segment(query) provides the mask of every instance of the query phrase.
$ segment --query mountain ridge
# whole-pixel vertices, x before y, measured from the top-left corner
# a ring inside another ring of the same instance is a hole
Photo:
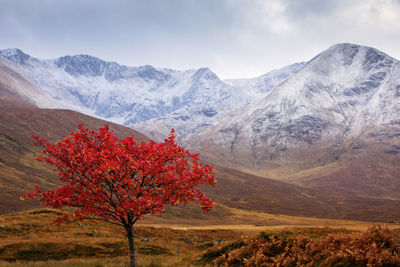
[[[193,132],[198,125],[215,125],[223,115],[229,115],[230,111],[249,105],[268,93],[268,89],[254,88],[250,94],[245,88],[230,85],[220,80],[216,74],[206,67],[195,70],[178,71],[170,69],[155,68],[151,66],[129,67],[113,62],[104,61],[96,57],[86,55],[66,56],[49,60],[39,60],[28,55],[17,49],[0,50],[0,53],[20,66],[38,84],[49,97],[65,104],[69,108],[89,115],[134,127],[141,127],[145,130],[154,124],[168,120],[179,125],[176,130],[180,139]],[[271,83],[276,84],[287,78],[292,73],[302,65],[294,65],[287,69],[283,69],[280,78],[278,73]],[[167,135],[172,125],[164,125],[163,130],[150,137],[161,139]],[[154,119],[148,125],[144,122]],[[169,128],[168,131],[164,130],[165,126]]]

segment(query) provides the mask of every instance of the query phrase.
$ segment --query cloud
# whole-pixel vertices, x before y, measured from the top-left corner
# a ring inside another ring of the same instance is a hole
[[[2,0],[0,11],[0,48],[18,47],[35,56],[43,58],[49,58],[72,54],[84,53],[130,65],[140,65],[149,64],[159,67],[184,69],[208,66],[223,78],[258,76],[274,68],[278,68],[299,61],[309,60],[318,53],[336,43],[350,42],[373,46],[395,57],[400,58],[400,49],[397,44],[400,43],[400,0],[251,0],[168,0],[113,0],[75,0],[63,1],[41,0]]]
[[[286,6],[286,12],[291,19],[296,21],[311,17],[329,16],[337,10],[343,5],[343,0],[323,0],[325,1],[317,0],[304,0],[300,1],[296,0],[289,0],[283,1]]]

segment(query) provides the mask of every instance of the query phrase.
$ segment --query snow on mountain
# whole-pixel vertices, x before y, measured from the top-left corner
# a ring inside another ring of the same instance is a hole
[[[305,63],[297,63],[281,69],[272,71],[260,77],[249,79],[236,79],[220,81],[214,74],[199,78],[194,85],[195,90],[206,95],[203,96],[196,96],[183,107],[173,112],[161,117],[138,123],[132,125],[133,128],[140,129],[151,137],[159,140],[166,136],[171,128],[175,128],[181,141],[184,143],[190,142],[191,136],[200,133],[205,134],[222,120],[233,116],[238,113],[244,108],[255,103],[268,94],[272,88],[279,84],[298,71]]]
[[[249,98],[253,98],[257,100],[263,97],[268,93],[276,86],[301,69],[306,63],[305,62],[301,62],[286,66],[286,67],[268,72],[268,73],[256,78],[246,79],[230,79],[224,80],[224,82],[236,88],[239,88],[248,95]]]
[[[393,58],[373,48],[350,44],[339,44],[331,47],[317,56],[285,81],[276,87],[263,99],[231,118],[226,118],[219,122],[217,126],[204,133],[199,133],[190,140],[191,144],[206,153],[222,155],[229,159],[234,161],[233,155],[241,155],[241,159],[256,165],[269,160],[276,160],[298,156],[294,151],[312,151],[312,147],[334,147],[335,149],[361,135],[389,125],[400,125],[400,62]],[[300,153],[305,161],[308,154]],[[335,156],[335,152],[330,155]]]
[[[268,94],[270,88],[284,80],[303,65],[296,64],[273,73],[253,80],[223,82],[208,68],[180,71],[169,69],[155,68],[151,66],[131,67],[124,66],[114,62],[107,62],[95,57],[85,55],[67,56],[50,60],[40,60],[29,56],[18,49],[0,50],[0,54],[17,64],[37,83],[50,98],[63,103],[71,109],[136,128],[154,138],[160,139],[165,137],[173,127],[177,130],[178,136],[182,138],[210,126],[214,125],[226,115],[230,116],[242,108],[251,104]],[[246,86],[247,82],[255,86]]]
[[[128,67],[87,55],[67,56],[50,60],[40,60],[32,57],[17,49],[8,49],[0,51],[1,55],[14,62],[42,91],[43,97],[32,101],[43,107],[58,107],[71,109],[138,129],[155,139],[162,139],[168,134],[171,128],[175,128],[182,144],[204,147],[208,145],[212,147],[222,146],[229,155],[239,151],[249,159],[274,158],[293,148],[298,148],[307,145],[313,146],[325,143],[342,143],[359,135],[368,128],[391,123],[398,114],[399,66],[398,61],[373,48],[349,44],[338,44],[323,52],[307,63],[297,63],[253,79],[230,80],[222,81],[208,68],[180,71],[169,69],[155,68],[151,66]]]
[[[4,57],[0,55],[0,102],[5,103],[12,103],[14,104],[19,103],[26,102],[39,106],[37,107],[58,108],[69,108],[61,102],[54,99],[50,97],[41,90],[40,86],[33,81],[30,76],[25,74],[19,67],[18,65],[8,60]]]

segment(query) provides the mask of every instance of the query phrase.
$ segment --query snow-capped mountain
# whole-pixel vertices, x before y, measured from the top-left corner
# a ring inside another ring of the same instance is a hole
[[[400,199],[400,62],[374,48],[351,44],[338,44],[321,53],[307,63],[298,63],[253,79],[231,80],[222,81],[208,68],[180,71],[149,66],[129,67],[85,55],[67,56],[50,60],[42,60],[34,58],[17,49],[0,50],[0,102],[13,94],[2,87],[12,88],[26,99],[42,108],[58,108],[71,109],[130,126],[153,138],[160,139],[165,138],[171,128],[176,128],[180,143],[196,152],[209,162],[274,179],[309,187],[328,194],[335,194],[339,189],[343,195],[353,196],[357,195],[372,202],[374,198]]]
[[[65,107],[114,122],[126,125],[131,125],[154,138],[164,138],[172,127],[176,129],[179,137],[183,138],[208,126],[213,126],[226,115],[233,115],[237,111],[253,103],[268,94],[270,88],[281,82],[301,68],[302,64],[295,64],[287,68],[276,71],[271,75],[247,81],[253,86],[246,86],[246,81],[236,81],[223,82],[209,68],[202,68],[195,70],[180,71],[169,69],[155,68],[151,66],[131,67],[120,65],[114,62],[107,62],[95,57],[86,55],[68,56],[50,60],[40,60],[32,57],[17,49],[0,50],[0,54],[16,64],[42,88],[43,92],[56,101],[63,103]],[[36,101],[39,106],[45,106],[40,101]]]
[[[352,44],[338,44],[323,52],[307,63],[297,63],[253,79],[230,80],[222,81],[209,68],[181,71],[157,68],[151,66],[129,67],[106,61],[88,55],[67,56],[50,60],[38,60],[17,49],[1,50],[0,54],[10,60],[38,85],[49,100],[43,101],[37,98],[32,100],[42,107],[59,107],[72,109],[133,127],[156,139],[164,138],[172,127],[176,129],[181,141],[188,146],[211,147],[207,152],[222,146],[227,159],[234,155],[243,154],[246,159],[253,162],[288,156],[288,151],[306,146],[313,147],[324,144],[341,144],[346,140],[351,140],[369,129],[392,122],[398,114],[399,62],[376,49]]]
[[[191,144],[210,156],[214,155],[232,162],[241,162],[245,165],[255,167],[266,162],[279,162],[295,158],[297,163],[307,160],[329,147],[329,157],[337,158],[355,140],[361,136],[374,135],[384,128],[390,128],[398,137],[400,130],[400,62],[393,58],[373,48],[350,44],[339,44],[331,47],[311,60],[301,69],[275,88],[263,99],[231,118],[226,118],[218,123],[216,127],[192,137]]]
[[[227,89],[224,95],[215,95],[200,101],[196,99],[188,103],[183,107],[175,111],[164,116],[135,124],[130,127],[139,129],[154,138],[160,140],[167,135],[171,128],[175,128],[180,136],[180,140],[186,144],[190,143],[191,136],[198,133],[206,134],[214,126],[218,125],[220,121],[231,117],[238,113],[244,108],[255,103],[267,95],[272,89],[302,68],[305,63],[296,63],[278,70],[274,70],[266,74],[256,78],[248,79],[238,79],[224,80],[222,84],[218,79],[218,84],[207,84],[200,80],[196,84],[197,91],[204,92],[205,88],[213,90],[222,85]],[[206,94],[210,95],[211,92]]]

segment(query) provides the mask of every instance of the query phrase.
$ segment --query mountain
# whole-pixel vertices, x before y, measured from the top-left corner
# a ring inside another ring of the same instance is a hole
[[[243,109],[255,103],[259,100],[264,97],[276,86],[301,69],[304,63],[297,63],[281,69],[272,71],[262,76],[251,79],[244,79],[224,80],[223,83],[213,75],[214,79],[210,82],[200,79],[196,82],[194,88],[204,96],[199,98],[194,98],[184,106],[167,115],[131,125],[132,128],[139,129],[148,135],[159,140],[166,136],[171,128],[175,128],[180,136],[179,140],[185,144],[190,144],[191,137],[196,134],[208,132],[211,127],[218,125],[221,120],[227,119],[232,117]],[[226,89],[223,94],[219,93],[219,85]],[[217,88],[216,92],[212,96],[211,92]]]
[[[107,122],[74,111],[59,109],[41,109],[27,101],[26,92],[35,92],[37,84],[28,80],[17,70],[13,64],[9,64],[5,61],[1,68],[0,79],[1,88],[0,93],[0,152],[0,186],[2,193],[0,197],[0,213],[8,213],[39,206],[37,202],[26,200],[22,202],[19,198],[23,191],[30,191],[37,184],[44,188],[53,188],[59,185],[58,179],[51,166],[37,162],[35,158],[40,154],[40,148],[33,146],[33,140],[29,137],[34,134],[44,137],[52,142],[58,141],[66,136],[69,131],[81,123],[90,128],[99,128]],[[324,217],[348,217],[348,211],[337,213],[336,208],[329,204],[330,199],[310,190],[298,186],[246,174],[219,166],[214,166],[218,184],[216,188],[212,189],[207,188],[206,192],[217,202],[227,206],[242,209],[296,215]],[[149,141],[147,137],[131,129],[111,123],[110,127],[119,136],[123,137],[134,134],[139,141]],[[187,213],[184,209],[179,214],[188,214],[192,215],[202,211],[190,209]],[[388,212],[384,210],[373,219],[381,218]],[[227,211],[218,205],[217,214]],[[0,58],[0,63],[5,60]],[[359,218],[364,218],[362,213]]]
[[[51,60],[40,60],[32,57],[17,49],[6,49],[0,51],[1,55],[13,62],[43,90],[42,94],[66,108],[139,129],[150,137],[162,140],[173,127],[177,130],[177,135],[181,139],[208,126],[217,124],[223,117],[233,115],[235,110],[248,106],[267,94],[272,87],[281,82],[303,65],[296,64],[284,69],[274,71],[271,75],[246,81],[222,81],[208,68],[180,71],[168,69],[155,68],[151,66],[131,67],[120,65],[114,62],[107,62],[95,57],[86,55],[66,56]],[[33,99],[32,101],[41,107],[54,108],[55,104]],[[252,84],[252,90],[247,90],[246,83]]]
[[[339,192],[372,197],[400,199],[400,65],[399,61],[373,48],[351,44],[338,44],[319,54],[298,71],[272,90],[266,97],[233,117],[222,120],[216,127],[192,137],[190,141],[191,147],[211,161],[264,176],[310,187],[330,193]]]
[[[129,67],[83,55],[69,56],[51,60],[38,60],[17,49],[2,50],[0,59],[0,185],[4,193],[0,198],[0,212],[10,212],[35,205],[27,202],[22,204],[17,198],[23,190],[28,190],[38,183],[50,189],[58,183],[51,169],[33,161],[39,151],[33,148],[29,136],[36,133],[53,141],[59,140],[80,122],[91,128],[98,128],[107,122],[79,113],[62,109],[71,109],[102,118],[107,117],[116,122],[123,122],[156,137],[164,136],[173,126],[181,135],[181,142],[194,151],[200,152],[202,159],[215,164],[217,187],[206,191],[217,202],[229,207],[281,214],[380,221],[400,221],[400,123],[399,119],[400,73],[398,61],[373,48],[350,44],[338,44],[321,53],[309,62],[296,64],[253,79],[221,81],[209,68],[183,71],[154,68],[150,66]],[[135,134],[146,140],[144,136],[125,127],[112,125],[119,135]]]

